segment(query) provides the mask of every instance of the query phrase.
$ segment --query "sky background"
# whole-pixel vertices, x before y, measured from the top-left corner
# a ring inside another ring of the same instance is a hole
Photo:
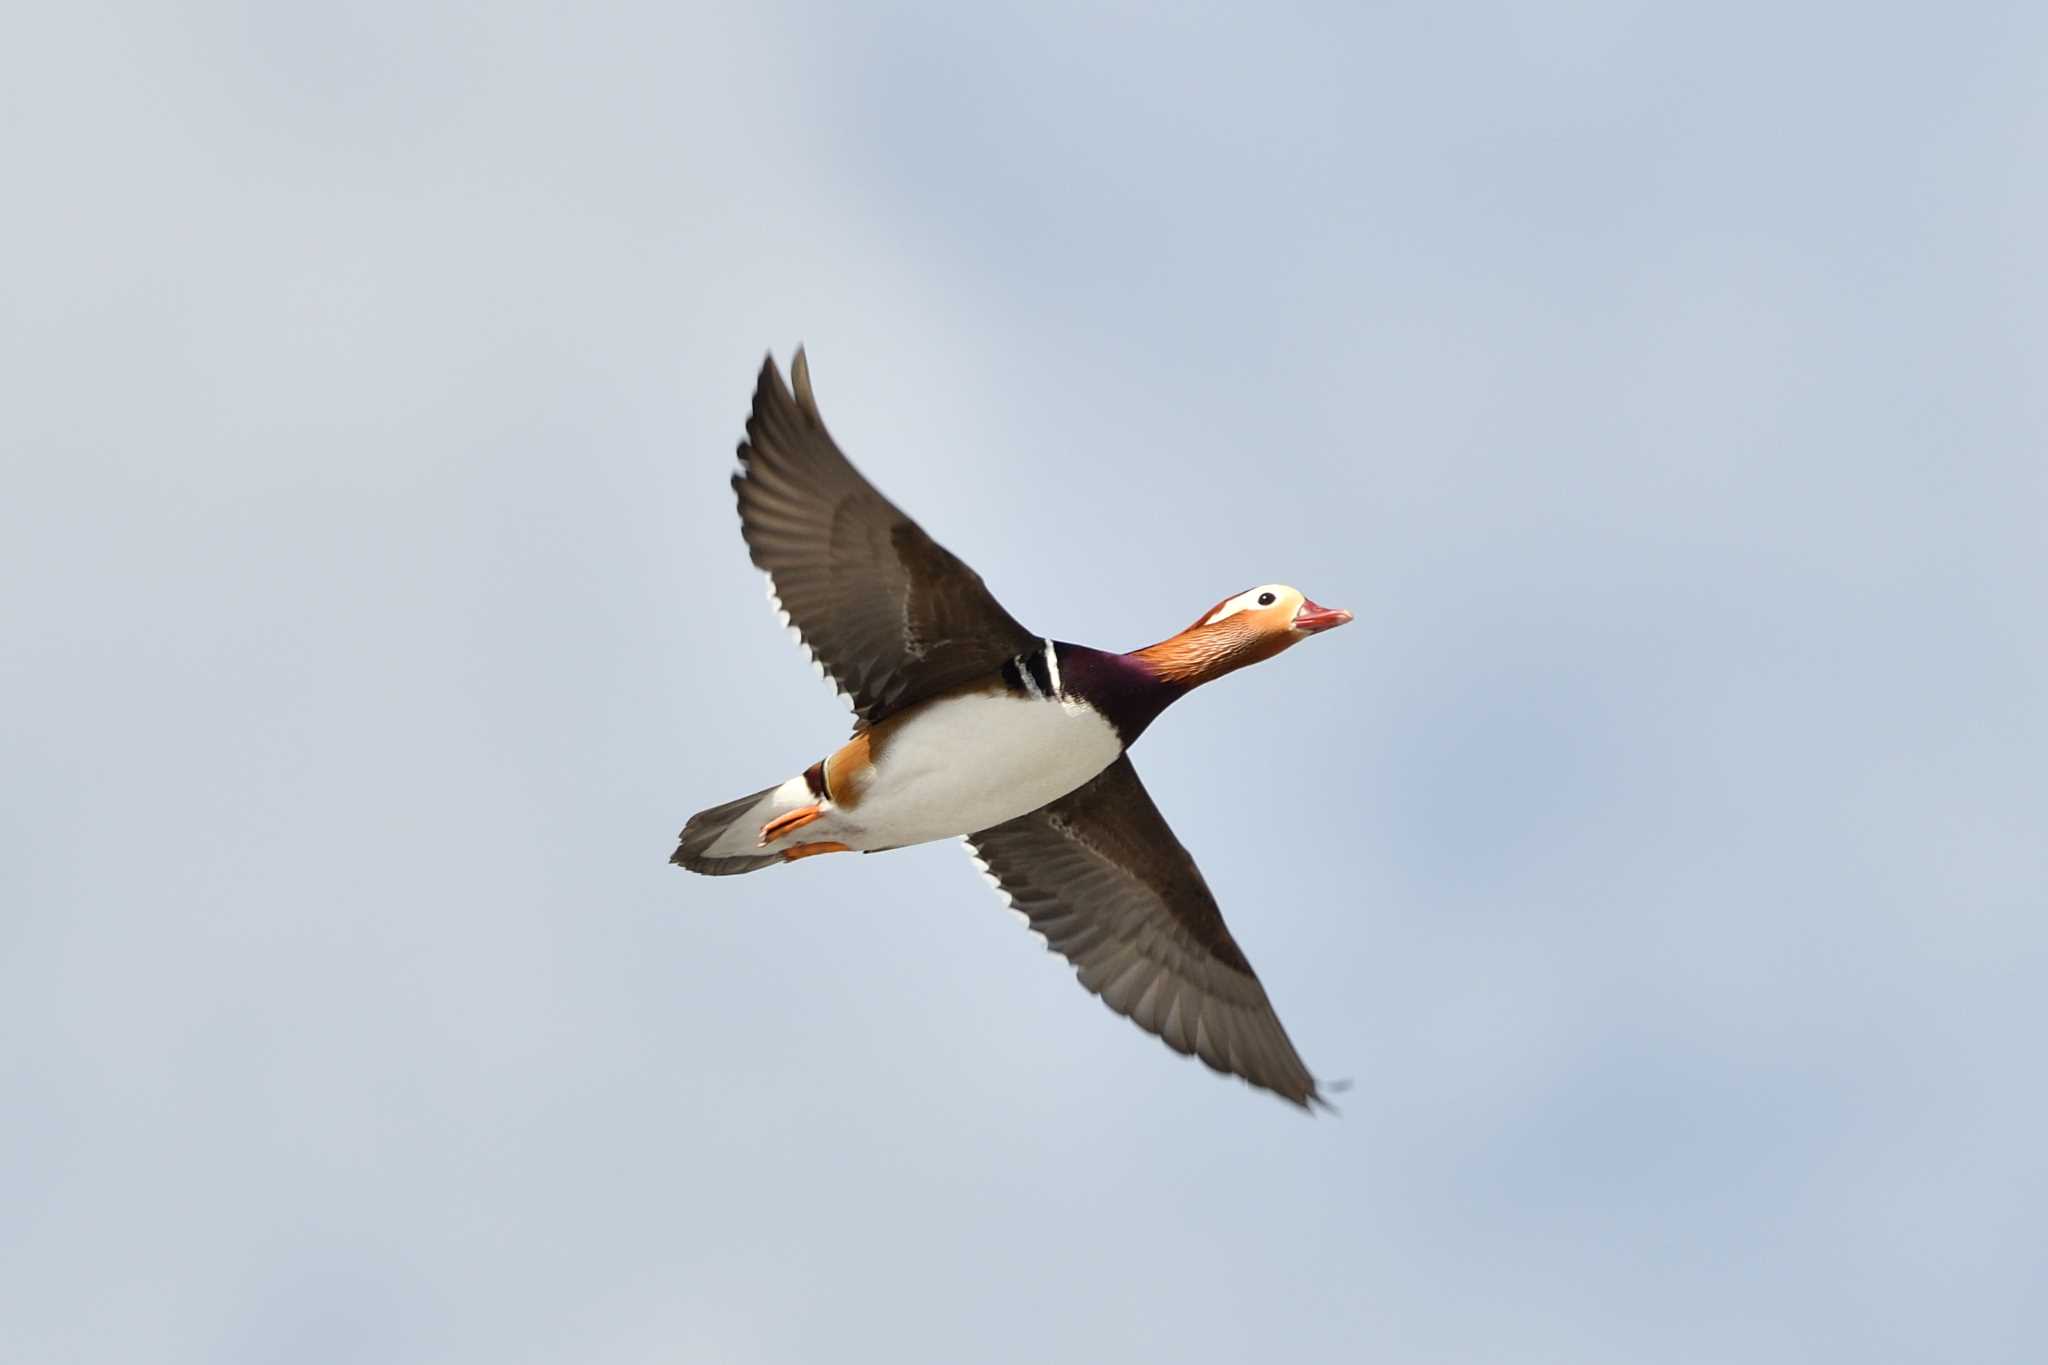
[[[2038,1361],[2048,1356],[2048,839],[2048,387],[2048,11],[2037,5],[1353,6],[450,4],[48,5],[5,21],[0,242],[0,1357],[53,1362],[1557,1361]],[[845,715],[766,611],[725,487],[757,365],[804,342],[832,429],[864,470],[1044,634],[1123,649],[1169,635],[1221,596],[1275,579],[1357,612],[1357,624],[1196,695],[1152,728],[1135,756],[1317,1074],[1353,1079],[1340,1117],[1311,1119],[1174,1055],[1088,998],[946,844],[710,881],[665,864],[687,815],[795,772],[844,737]]]

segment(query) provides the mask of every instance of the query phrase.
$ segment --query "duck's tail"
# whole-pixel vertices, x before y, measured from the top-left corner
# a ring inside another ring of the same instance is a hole
[[[761,827],[778,814],[811,800],[804,780],[799,778],[700,812],[690,818],[680,834],[680,842],[670,861],[688,870],[705,875],[734,875],[756,871],[785,861],[784,852],[763,849],[759,842]]]

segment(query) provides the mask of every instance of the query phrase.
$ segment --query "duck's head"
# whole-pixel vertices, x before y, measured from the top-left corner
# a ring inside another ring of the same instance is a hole
[[[1162,678],[1191,685],[1207,682],[1233,670],[1271,657],[1306,638],[1353,620],[1350,611],[1320,606],[1297,589],[1283,584],[1267,584],[1220,600],[1180,634],[1136,652]]]

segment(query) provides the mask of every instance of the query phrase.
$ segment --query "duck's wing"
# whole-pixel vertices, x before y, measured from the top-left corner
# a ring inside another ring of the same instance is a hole
[[[751,560],[768,575],[771,598],[813,658],[850,701],[862,725],[871,725],[914,701],[990,673],[1039,642],[991,596],[977,573],[933,540],[859,473],[828,435],[812,395],[805,356],[800,348],[793,359],[794,393],[770,358],[763,363],[733,482]]]
[[[1324,1102],[1316,1082],[1298,1056],[1247,959],[1234,941],[1200,872],[1149,797],[1126,754],[1089,783],[1038,810],[968,836],[970,851],[1016,912],[1075,968],[1083,986],[1182,1054],[1194,1053],[1216,1071],[1234,1074],[1305,1108]]]

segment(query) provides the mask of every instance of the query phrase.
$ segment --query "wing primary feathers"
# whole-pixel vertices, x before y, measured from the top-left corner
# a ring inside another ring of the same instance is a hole
[[[1193,1053],[1212,1069],[1238,1076],[1312,1113],[1331,1108],[1317,1082],[1302,1063],[1250,965],[1231,936],[1202,877],[1143,788],[1126,754],[1088,784],[1036,811],[968,836],[969,853],[1013,911],[1073,966],[1082,986],[1179,1053]]]
[[[810,420],[822,428],[823,424],[812,389],[806,353],[803,346],[799,343],[792,360],[792,379],[795,400],[799,407]]]
[[[744,537],[755,565],[767,574],[778,606],[831,681],[851,698],[860,725],[872,725],[919,700],[991,673],[1036,641],[993,597],[973,570],[939,545],[860,474],[829,436],[819,415],[806,358],[800,350],[793,362],[794,390],[784,382],[771,357],[763,363],[733,485]]]

